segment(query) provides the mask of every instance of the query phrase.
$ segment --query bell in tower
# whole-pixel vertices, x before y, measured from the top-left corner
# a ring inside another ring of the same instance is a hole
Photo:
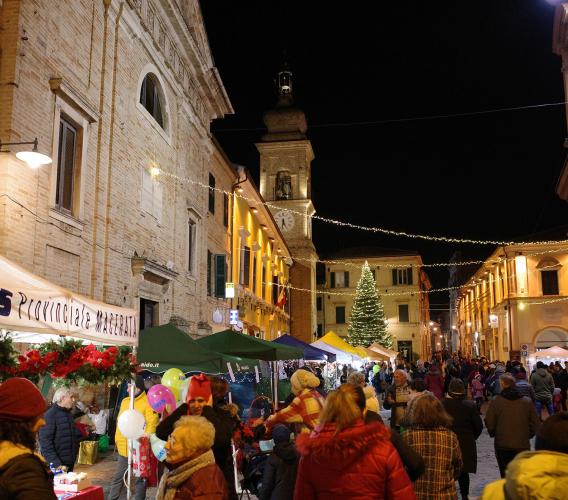
[[[285,95],[292,94],[292,72],[288,68],[285,63],[283,68],[278,74],[278,78],[277,82],[278,92],[279,95]]]

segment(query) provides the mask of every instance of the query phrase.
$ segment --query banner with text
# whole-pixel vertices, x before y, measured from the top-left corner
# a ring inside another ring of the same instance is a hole
[[[136,310],[102,303],[69,291],[31,273],[25,270],[4,257],[0,255],[0,328],[22,332],[32,332],[71,336],[108,344],[134,346],[138,344],[138,316]]]

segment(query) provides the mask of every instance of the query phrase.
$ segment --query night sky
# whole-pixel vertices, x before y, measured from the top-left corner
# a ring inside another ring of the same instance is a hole
[[[464,113],[564,101],[560,58],[552,53],[553,7],[543,0],[517,0],[353,2],[348,5],[320,1],[202,0],[202,8],[213,56],[236,114],[213,123],[213,132],[233,162],[248,166],[257,181],[259,158],[254,144],[263,133],[262,113],[275,104],[274,78],[283,60],[283,51],[294,75],[295,102],[305,111],[316,158],[312,164],[313,198],[318,215],[356,223],[408,232],[478,239],[520,239],[533,233],[568,223],[568,205],[556,197],[554,190],[565,156],[566,120],[563,106],[437,119],[396,121],[402,119]],[[426,263],[447,261],[455,250],[461,250],[464,257],[485,258],[492,250],[491,246],[449,245],[349,230],[314,221],[314,240],[320,256],[338,249],[338,242],[417,250]],[[448,273],[428,271],[435,288],[447,286]],[[432,303],[447,302],[447,294],[432,296]]]

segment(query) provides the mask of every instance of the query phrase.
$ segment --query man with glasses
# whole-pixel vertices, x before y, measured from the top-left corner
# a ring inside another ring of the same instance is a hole
[[[75,404],[75,394],[68,388],[63,387],[56,390],[52,400],[53,403],[50,409],[46,412],[45,417],[46,425],[39,430],[39,437],[41,452],[49,465],[54,468],[63,468],[72,472],[77,457],[81,436],[81,432],[74,426],[74,419],[71,411]]]

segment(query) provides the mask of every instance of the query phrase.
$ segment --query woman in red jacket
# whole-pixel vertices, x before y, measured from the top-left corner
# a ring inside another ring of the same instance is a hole
[[[376,423],[365,425],[362,419],[362,413],[356,402],[355,388],[349,384],[343,384],[340,388],[329,394],[320,417],[320,423],[310,435],[305,434],[298,437],[296,445],[301,456],[294,494],[296,500],[324,499],[329,500],[368,500],[391,499],[414,500],[415,497],[411,483],[404,469],[399,456],[390,441],[390,431],[383,425]]]

